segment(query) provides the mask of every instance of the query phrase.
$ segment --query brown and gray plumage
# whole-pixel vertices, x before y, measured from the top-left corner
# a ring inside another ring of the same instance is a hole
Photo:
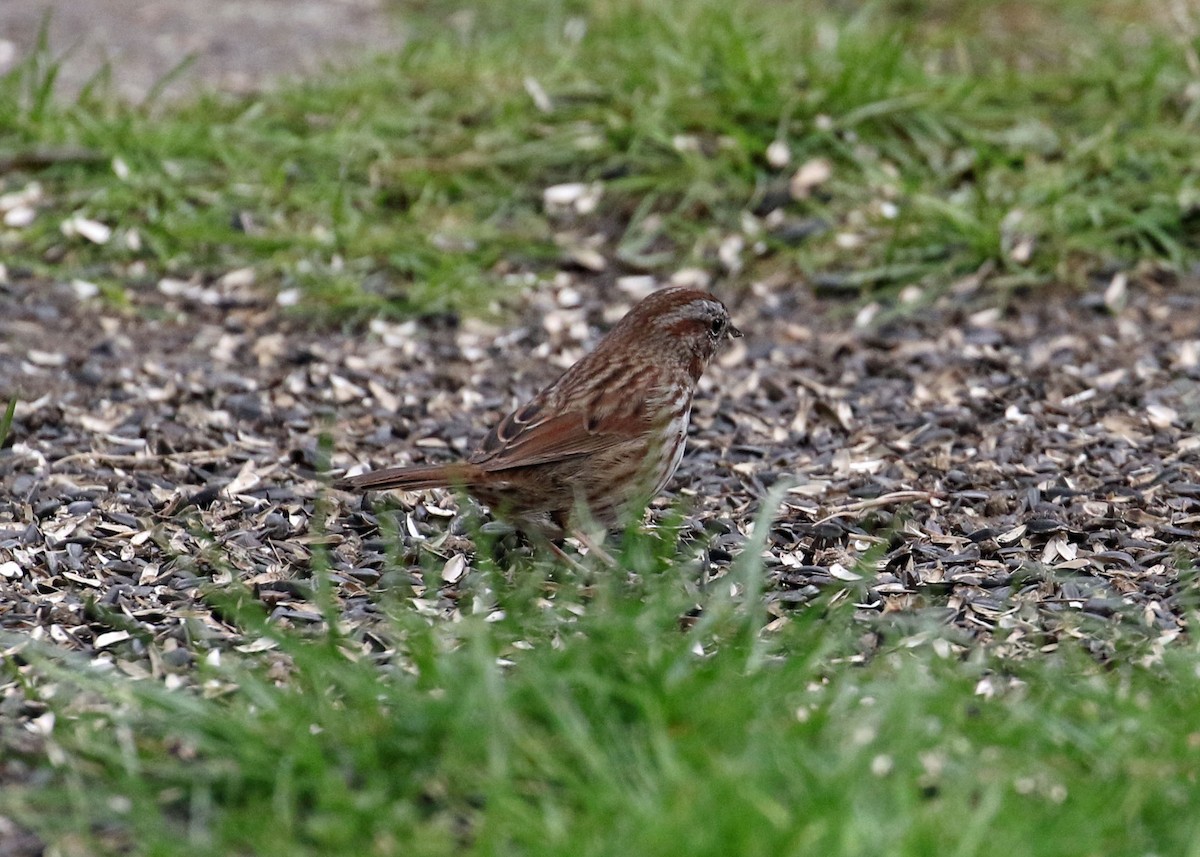
[[[559,533],[566,531],[575,513],[585,511],[594,520],[610,527],[657,495],[676,470],[683,452],[693,395],[700,376],[723,341],[740,335],[723,303],[707,292],[686,288],[669,288],[650,294],[621,319],[595,348],[536,396],[507,416],[488,434],[474,455],[464,462],[385,469],[342,479],[336,488],[417,490],[439,487],[461,487],[502,516],[513,518],[520,524]]]

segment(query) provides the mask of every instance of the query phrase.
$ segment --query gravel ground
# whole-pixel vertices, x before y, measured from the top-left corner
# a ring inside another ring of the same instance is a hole
[[[798,481],[776,523],[767,562],[777,614],[831,586],[860,601],[863,617],[926,615],[957,630],[963,643],[984,642],[1027,654],[1076,635],[1107,657],[1115,628],[1132,625],[1163,643],[1182,630],[1190,589],[1179,582],[1194,562],[1200,507],[1195,428],[1200,351],[1200,281],[1118,275],[1088,293],[1027,296],[998,311],[976,302],[980,281],[968,277],[937,302],[895,322],[870,307],[856,317],[793,283],[765,283],[732,304],[747,338],[710,373],[675,492],[688,505],[687,536],[702,554],[698,578],[721,572],[738,550],[765,487],[783,476]],[[196,598],[202,587],[244,580],[287,622],[314,622],[305,581],[314,544],[330,547],[346,615],[368,626],[380,593],[399,580],[426,611],[452,616],[472,551],[450,497],[430,494],[400,516],[409,571],[390,570],[378,528],[393,512],[338,494],[329,513],[314,524],[319,434],[332,432],[334,469],[467,452],[496,417],[568,364],[649,285],[563,271],[512,309],[536,325],[496,327],[444,318],[375,327],[361,337],[314,332],[289,319],[245,271],[202,284],[173,282],[131,291],[133,307],[120,311],[59,284],[25,280],[0,284],[0,378],[22,394],[14,429],[0,463],[0,629],[28,631],[136,670],[169,650],[180,669],[212,646],[247,645]],[[86,80],[105,56],[113,60],[119,91],[139,98],[189,52],[198,58],[171,92],[201,84],[238,89],[304,71],[347,48],[381,50],[401,43],[403,34],[381,0],[91,0],[87,3],[6,0],[0,8],[0,65],[27,54],[48,8],[54,49],[75,45],[61,75],[68,90]],[[426,583],[416,559],[430,549],[445,557],[452,580]],[[879,568],[859,580],[863,554]]]
[[[494,326],[449,318],[375,325],[359,336],[312,331],[288,320],[242,271],[202,286],[166,281],[121,311],[46,282],[20,281],[0,287],[0,373],[23,391],[9,444],[0,454],[0,629],[35,635],[136,671],[161,669],[164,652],[182,669],[213,647],[253,645],[206,606],[203,591],[242,581],[286,623],[317,623],[309,579],[313,546],[329,549],[341,609],[349,622],[370,634],[383,596],[400,588],[420,611],[451,618],[461,608],[474,554],[464,519],[445,491],[404,496],[399,506],[333,493],[324,512],[316,504],[325,492],[316,472],[321,434],[333,436],[332,469],[464,455],[499,416],[579,356],[648,284],[645,277],[599,287],[565,277],[525,295],[517,314],[539,324]],[[1194,421],[1200,410],[1200,283],[1144,283],[1126,290],[1121,280],[1093,294],[1015,301],[1005,310],[970,308],[970,282],[911,318],[882,323],[867,310],[852,318],[783,283],[728,297],[746,338],[720,357],[702,389],[683,466],[652,518],[678,498],[687,510],[684,537],[699,555],[698,581],[721,574],[738,551],[767,486],[784,477],[795,480],[765,555],[777,615],[831,587],[860,602],[863,621],[892,614],[931,618],[961,644],[984,643],[1026,655],[1076,635],[1104,658],[1113,644],[1106,626],[1131,623],[1164,644],[1184,629],[1189,590],[1180,579],[1196,557],[1200,494]],[[390,522],[399,529],[401,561],[388,559],[396,541],[380,534]]]

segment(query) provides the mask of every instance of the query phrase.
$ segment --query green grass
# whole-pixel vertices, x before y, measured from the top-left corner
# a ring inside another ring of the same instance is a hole
[[[17,402],[17,398],[13,396],[9,401],[2,415],[0,415],[0,447],[2,447],[7,439],[15,414]]]
[[[625,554],[637,575],[599,574],[590,586],[535,564],[507,577],[486,565],[474,572],[461,623],[430,622],[399,601],[380,632],[395,650],[384,658],[351,637],[279,633],[242,608],[247,638],[269,635],[280,648],[269,656],[224,652],[219,665],[199,668],[196,688],[167,690],[159,679],[132,680],[26,646],[27,665],[3,667],[57,715],[44,755],[55,762],[30,786],[9,785],[0,796],[0,813],[37,831],[65,854],[230,855],[650,854],[1007,855],[1194,854],[1200,837],[1200,734],[1195,725],[1200,683],[1194,642],[1136,666],[1126,651],[1104,668],[1070,645],[1035,661],[1008,662],[980,650],[947,657],[938,627],[916,629],[863,658],[849,599],[812,605],[766,632],[750,564],[735,575],[747,597],[729,597],[729,577],[699,594],[670,546],[643,540]],[[696,626],[683,630],[679,619],[698,601],[706,610]]]
[[[773,275],[801,279],[853,296],[920,284],[936,289],[985,266],[994,289],[1060,280],[1079,285],[1092,275],[1147,262],[1181,268],[1196,261],[1200,181],[1195,145],[1200,105],[1195,89],[1196,43],[1185,27],[1128,2],[913,2],[902,8],[751,0],[535,2],[459,10],[437,1],[405,12],[414,33],[407,51],[255,99],[213,96],[182,104],[123,107],[104,96],[103,78],[74,104],[53,100],[54,65],[44,53],[0,81],[0,153],[28,153],[51,146],[80,146],[99,157],[38,170],[46,197],[35,225],[5,238],[9,266],[57,277],[82,276],[113,290],[152,282],[161,275],[213,277],[236,266],[252,266],[270,286],[301,288],[311,310],[327,315],[482,308],[521,280],[508,275],[553,271],[562,254],[554,233],[601,234],[611,270],[667,273],[689,264],[723,273],[715,252],[724,236],[746,230],[745,212],[759,211],[737,281]],[[597,210],[565,222],[542,211],[542,188],[561,181],[600,181],[606,190]],[[806,200],[779,199],[797,165],[819,158],[829,160],[833,176]],[[77,211],[117,228],[103,247],[63,237],[58,224]],[[763,212],[781,203],[784,219],[820,221],[828,228],[792,247]],[[763,154],[774,139],[790,146],[791,165],[773,170]],[[532,79],[550,97],[550,112],[541,111],[525,86]],[[5,175],[6,190],[24,186],[28,173]]]

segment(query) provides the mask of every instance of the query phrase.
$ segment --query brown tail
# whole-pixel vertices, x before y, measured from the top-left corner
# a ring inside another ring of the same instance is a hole
[[[333,487],[343,490],[386,490],[391,489],[414,490],[442,487],[466,486],[470,484],[473,470],[470,465],[455,463],[456,464],[387,468],[337,480]]]

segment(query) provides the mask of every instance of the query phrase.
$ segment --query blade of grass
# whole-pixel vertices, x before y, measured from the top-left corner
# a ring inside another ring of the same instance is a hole
[[[9,434],[15,416],[15,412],[18,398],[14,396],[10,399],[2,417],[0,417],[0,447],[4,446]]]

